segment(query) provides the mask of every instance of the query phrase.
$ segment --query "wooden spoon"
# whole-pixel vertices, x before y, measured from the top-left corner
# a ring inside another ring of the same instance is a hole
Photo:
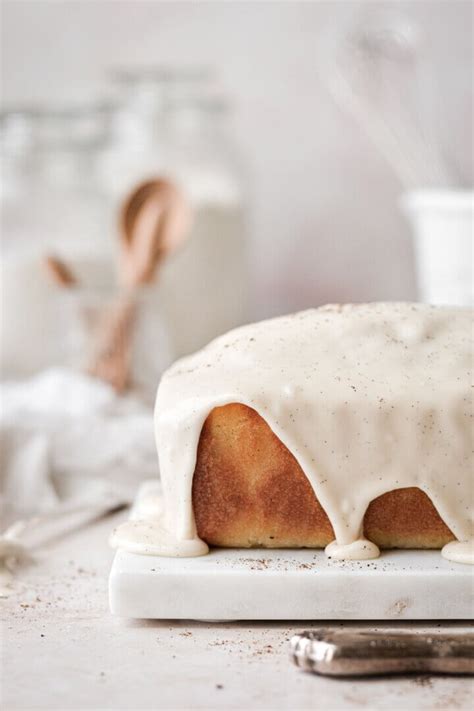
[[[124,290],[108,317],[94,353],[94,359],[87,372],[111,384],[117,392],[123,392],[130,385],[131,347],[136,308],[135,296],[136,288],[154,282],[159,267],[167,256],[179,247],[188,235],[191,223],[191,211],[180,191],[169,180],[158,178],[143,183],[136,187],[124,202],[119,216],[121,249],[120,258],[120,281]]]
[[[124,286],[134,286],[152,283],[159,266],[167,256],[181,245],[189,231],[191,219],[190,209],[181,192],[169,180],[158,178],[143,183],[136,187],[124,202],[120,214],[119,221],[121,244],[121,280]]]

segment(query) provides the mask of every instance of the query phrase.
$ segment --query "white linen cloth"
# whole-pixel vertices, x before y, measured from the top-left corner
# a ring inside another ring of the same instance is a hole
[[[115,508],[130,502],[140,481],[157,475],[158,467],[154,440],[152,411],[133,396],[118,396],[109,385],[72,370],[55,368],[23,381],[7,382],[0,385],[0,532],[0,563],[10,568],[23,557],[28,557],[34,549],[59,532],[63,533]]]

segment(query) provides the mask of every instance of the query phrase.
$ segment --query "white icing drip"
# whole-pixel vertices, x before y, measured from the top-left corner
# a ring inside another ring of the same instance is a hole
[[[139,520],[131,520],[118,527],[113,533],[110,542],[113,547],[121,548],[132,553],[170,557],[194,557],[207,554],[209,550],[207,544],[196,536],[189,539],[179,539],[167,528],[159,517],[157,521]]]
[[[359,538],[351,543],[344,545],[338,544],[337,541],[333,541],[325,548],[325,552],[328,557],[337,560],[365,560],[378,558],[381,552],[376,544],[364,538]]]
[[[453,562],[474,565],[474,541],[466,542],[453,541],[445,545],[442,549],[441,553],[444,558]]]
[[[146,528],[147,543],[143,548],[129,528],[119,529],[115,543],[142,552],[161,548],[160,536],[172,536],[174,541],[198,541],[192,507],[192,481],[202,424],[214,407],[237,402],[251,407],[261,415],[300,464],[332,524],[338,546],[350,546],[362,556],[365,550],[357,544],[368,504],[384,492],[415,485],[428,494],[445,522],[460,541],[470,540],[473,535],[473,486],[471,460],[471,420],[470,371],[472,319],[470,310],[395,303],[348,306],[330,306],[247,326],[222,336],[200,352],[177,362],[162,378],[155,406],[155,428],[165,503],[166,527]]]
[[[142,498],[141,498],[136,509],[136,519],[151,520],[155,520],[164,514],[164,508],[163,497],[158,494],[148,494]]]

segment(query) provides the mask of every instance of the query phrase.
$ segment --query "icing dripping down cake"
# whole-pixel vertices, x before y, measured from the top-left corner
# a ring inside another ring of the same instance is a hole
[[[359,559],[377,557],[380,547],[441,548],[444,556],[459,562],[473,562],[472,383],[472,314],[470,310],[405,303],[378,303],[355,305],[331,305],[239,328],[213,341],[202,351],[178,361],[163,376],[156,399],[155,426],[164,501],[149,505],[143,519],[126,523],[114,532],[114,544],[134,552],[162,555],[185,556],[206,554],[209,545],[236,547],[325,547],[329,557]]]

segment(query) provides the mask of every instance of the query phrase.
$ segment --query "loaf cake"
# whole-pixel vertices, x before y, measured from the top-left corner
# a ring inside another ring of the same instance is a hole
[[[155,414],[156,436],[164,498],[163,513],[125,524],[115,532],[115,544],[140,553],[183,556],[202,555],[212,546],[239,547],[325,547],[329,556],[338,559],[376,558],[380,548],[443,548],[443,556],[458,562],[473,562],[472,385],[472,314],[470,310],[405,303],[377,303],[356,305],[332,305],[239,328],[219,338],[197,354],[180,360],[164,374],[157,395]]]

